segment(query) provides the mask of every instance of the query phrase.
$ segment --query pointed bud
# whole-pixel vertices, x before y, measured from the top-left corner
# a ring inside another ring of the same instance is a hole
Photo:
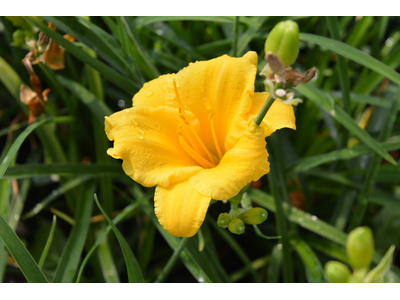
[[[270,50],[274,54],[278,56],[285,66],[293,64],[297,58],[299,51],[299,28],[297,23],[291,20],[287,20],[279,23],[272,29],[266,41],[265,46],[265,51],[266,55]]]
[[[221,213],[218,218],[217,223],[218,226],[223,228],[227,228],[232,218],[231,218],[230,214],[226,213]]]
[[[240,235],[244,233],[245,231],[245,226],[243,222],[239,219],[235,218],[236,219],[231,220],[228,226],[229,231],[234,234]]]
[[[244,223],[252,225],[256,225],[260,224],[266,220],[268,216],[268,214],[266,210],[262,208],[258,207],[254,208],[252,208],[243,213],[238,216],[238,218],[244,222]]]
[[[347,255],[349,262],[353,268],[357,270],[362,268],[369,269],[370,264],[374,253],[374,240],[371,228],[365,227],[358,227],[352,230],[349,234],[347,238],[346,245],[346,249]]]
[[[325,266],[324,270],[325,276],[328,282],[333,283],[346,283],[351,273],[350,269],[347,266],[340,262],[336,261],[329,261],[329,262],[325,264]]]

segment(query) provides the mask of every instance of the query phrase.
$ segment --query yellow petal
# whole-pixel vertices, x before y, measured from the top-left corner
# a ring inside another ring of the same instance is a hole
[[[108,149],[107,153],[111,156],[118,159],[123,159],[123,168],[126,174],[139,183],[148,187],[158,185],[166,187],[171,183],[184,180],[188,178],[202,169],[183,149],[180,144],[177,133],[179,121],[177,109],[166,107],[153,108],[149,107],[142,107],[138,108],[126,109],[105,118],[105,130],[109,140],[114,140],[114,148]]]
[[[269,125],[269,129],[266,130],[266,136],[270,136],[274,132],[279,129],[283,128],[287,128],[296,129],[294,111],[292,105],[287,104],[283,103],[280,99],[276,99],[270,108],[267,113],[263,120]],[[262,92],[260,93],[256,93],[252,96],[253,102],[251,109],[249,113],[249,118],[255,118],[268,97],[268,92]]]
[[[155,204],[155,212],[161,225],[171,234],[178,237],[190,237],[197,233],[197,232],[204,220],[211,198],[203,196],[193,189],[189,181],[185,181],[173,184],[166,188],[158,186],[157,185],[154,198]]]
[[[147,106],[155,108],[166,105],[165,102],[165,92],[168,86],[172,81],[175,74],[170,74],[166,75],[163,75],[155,79],[144,84],[142,88],[139,92],[135,94],[132,100],[133,107],[140,107]]]
[[[256,125],[253,121],[249,121],[248,128],[243,134],[235,146],[224,155],[219,165],[214,168],[201,170],[200,172],[190,178],[189,181],[193,184],[193,188],[201,194],[216,200],[226,200],[238,194],[243,187],[250,182],[258,180],[260,177],[269,172],[268,153],[266,149],[265,134],[264,128]]]
[[[201,126],[201,137],[207,146],[213,144],[211,137],[208,119],[212,112],[215,123],[215,132],[221,148],[223,152],[230,149],[237,141],[246,127],[247,121],[242,118],[249,112],[252,102],[251,97],[254,93],[254,83],[257,70],[256,66],[257,62],[257,54],[254,52],[249,52],[240,58],[235,58],[225,55],[212,60],[193,63],[188,66],[175,75],[176,81],[179,85],[179,94],[183,104],[188,110],[192,111],[200,122]],[[177,101],[174,107],[178,107]],[[235,129],[239,124],[239,130]]]

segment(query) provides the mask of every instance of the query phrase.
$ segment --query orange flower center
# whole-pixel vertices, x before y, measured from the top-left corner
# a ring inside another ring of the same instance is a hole
[[[178,102],[180,116],[183,122],[179,126],[178,134],[180,143],[182,147],[187,153],[191,157],[201,166],[206,169],[215,167],[219,162],[222,158],[222,154],[220,146],[217,139],[213,117],[213,112],[210,113],[208,120],[210,123],[211,133],[214,144],[218,157],[210,151],[197,133],[194,127],[189,123],[185,110],[181,108],[183,108],[182,102],[180,98],[175,79],[173,81],[175,95]]]

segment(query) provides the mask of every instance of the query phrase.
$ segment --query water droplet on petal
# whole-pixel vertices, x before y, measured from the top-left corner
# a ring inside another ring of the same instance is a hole
[[[212,110],[212,105],[211,100],[206,97],[202,100],[204,100],[204,104],[206,109],[208,110]]]
[[[142,135],[138,133],[137,136],[138,139],[143,139],[143,135]]]
[[[143,85],[143,88],[147,88],[149,85],[150,84],[146,83]]]
[[[131,120],[134,125],[137,125],[138,124],[136,120],[134,119]]]
[[[130,110],[128,109],[127,109],[124,111],[128,114]]]
[[[153,94],[153,92],[151,91],[147,91],[146,95],[149,97],[151,97]]]
[[[165,90],[169,87],[168,86],[167,84],[163,84],[162,87],[163,90]]]

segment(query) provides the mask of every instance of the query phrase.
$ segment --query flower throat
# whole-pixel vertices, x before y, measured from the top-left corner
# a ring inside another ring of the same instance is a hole
[[[175,79],[173,79],[174,90],[178,104],[179,110],[179,116],[184,122],[178,126],[179,130],[177,132],[179,136],[179,141],[182,147],[187,153],[191,157],[201,166],[206,169],[215,167],[218,164],[222,157],[222,153],[217,139],[213,117],[214,113],[212,111],[208,118],[210,125],[212,138],[216,152],[218,156],[212,153],[206,146],[191,124],[189,122],[181,101]]]

